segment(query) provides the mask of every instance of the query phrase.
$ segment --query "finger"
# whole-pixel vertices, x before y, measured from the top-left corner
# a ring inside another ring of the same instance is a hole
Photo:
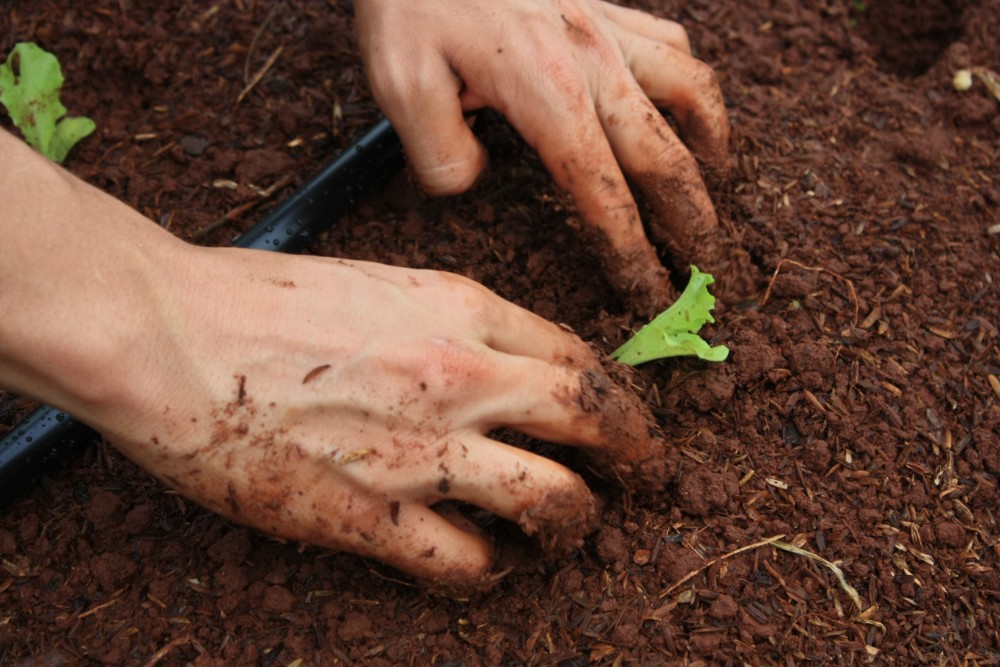
[[[565,367],[526,357],[513,356],[495,352],[487,357],[487,362],[495,364],[496,370],[490,388],[490,396],[473,403],[470,421],[484,431],[502,427],[512,428],[532,437],[550,442],[576,446],[597,447],[603,444],[601,394],[612,392],[611,384],[596,361],[582,367]]]
[[[320,478],[313,488],[313,493],[304,493],[291,508],[292,515],[314,519],[301,521],[299,534],[287,535],[306,542],[375,558],[416,577],[444,584],[462,584],[484,576],[492,565],[493,555],[491,544],[477,531],[464,529],[458,521],[449,520],[423,505],[411,501],[404,493],[397,498],[366,493],[356,489],[352,492],[327,488]]]
[[[442,318],[441,321],[458,318],[451,333],[459,337],[465,337],[471,333],[473,338],[493,349],[515,355],[522,355],[557,363],[571,365],[593,360],[593,355],[589,347],[565,325],[557,325],[501,297],[483,285],[461,275],[440,271],[409,269],[404,271],[396,267],[365,263],[365,270],[418,295],[427,294],[426,308],[438,311],[444,301],[461,306],[449,311],[450,318]]]
[[[677,49],[688,55],[692,54],[688,33],[679,23],[665,19],[660,18],[639,10],[623,7],[601,1],[600,6],[606,17],[623,28],[646,38],[657,41],[672,48]]]
[[[484,579],[493,563],[493,547],[478,530],[474,530],[469,522],[443,516],[432,509],[417,503],[399,504],[389,501],[388,506],[390,522],[395,521],[389,529],[390,547],[381,557],[384,561],[405,572],[424,580],[431,580],[438,584],[457,587]]]
[[[629,67],[637,83],[657,108],[666,108],[677,122],[684,139],[705,166],[720,172],[728,171],[731,159],[729,149],[729,123],[722,93],[715,74],[711,67],[676,49],[665,48],[656,41],[634,34],[626,34],[619,30],[618,34]]]
[[[596,527],[596,505],[592,495],[579,475],[550,460],[527,451],[495,441],[477,434],[470,434],[466,440],[469,454],[464,456],[454,455],[449,466],[449,483],[446,497],[468,502],[518,524],[527,535],[536,536],[545,553],[555,556],[567,554],[581,545],[583,538]]]
[[[621,365],[609,364],[606,370],[599,365],[581,369],[563,368],[526,358],[508,358],[493,384],[498,392],[495,400],[479,405],[479,423],[491,428],[505,426],[546,441],[582,447],[590,459],[598,464],[594,469],[599,475],[616,479],[632,487],[654,490],[662,487],[672,472],[671,450],[661,437],[654,417],[631,386],[629,373]]]
[[[579,367],[595,363],[596,359],[590,347],[565,325],[557,325],[537,315],[490,292],[486,303],[480,312],[485,333],[483,342],[494,350],[511,355],[523,356],[559,364]]]
[[[461,83],[442,58],[425,59],[421,63],[401,65],[389,63],[373,68],[370,77],[374,97],[399,135],[414,174],[428,194],[440,196],[460,193],[470,188],[485,167],[486,152],[465,121],[460,99]],[[405,73],[406,78],[395,78]]]
[[[653,214],[646,222],[655,239],[667,247],[676,268],[685,268],[694,260],[700,244],[714,232],[718,225],[714,207],[706,189],[696,160],[641,91],[636,86],[631,93],[609,101],[602,110],[609,139],[619,161],[642,190]]]
[[[637,307],[651,312],[671,302],[674,295],[669,283],[669,276],[645,235],[636,204],[609,145],[593,105],[582,89],[571,91],[560,89],[556,80],[554,89],[540,92],[535,104],[512,105],[518,112],[510,117],[511,122],[526,141],[536,149],[556,183],[571,194],[582,217],[582,234],[601,260],[608,279],[619,291],[631,293]],[[570,87],[583,85],[580,79],[564,80]],[[564,100],[556,108],[548,100]]]

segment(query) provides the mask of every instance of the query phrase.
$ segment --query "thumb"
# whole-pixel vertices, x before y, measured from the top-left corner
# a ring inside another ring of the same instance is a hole
[[[435,196],[458,194],[470,188],[484,169],[486,162],[486,151],[471,130],[464,117],[460,95],[462,83],[442,58],[423,68],[422,72],[405,85],[379,90],[373,80],[373,92],[383,111],[399,135],[411,167],[417,179],[428,194]]]

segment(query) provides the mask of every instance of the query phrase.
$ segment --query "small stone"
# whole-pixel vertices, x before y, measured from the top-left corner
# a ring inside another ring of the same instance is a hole
[[[969,90],[972,86],[973,82],[972,73],[969,69],[961,69],[956,72],[951,83],[956,90],[962,92]]]
[[[190,135],[186,135],[180,139],[181,146],[188,155],[196,157],[202,155],[209,145],[210,143],[206,138]]]
[[[739,606],[731,596],[722,593],[717,599],[713,601],[708,610],[708,616],[716,620],[728,620],[734,618],[739,610]]]
[[[633,563],[640,566],[645,565],[649,563],[651,559],[651,551],[648,549],[639,549],[634,553],[633,558]]]
[[[282,613],[290,611],[294,606],[295,602],[295,598],[292,593],[283,587],[277,586],[270,586],[265,590],[261,606],[264,610],[276,613]]]

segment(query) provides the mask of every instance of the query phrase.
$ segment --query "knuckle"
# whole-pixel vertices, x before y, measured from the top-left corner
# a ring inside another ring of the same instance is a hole
[[[405,99],[405,92],[408,87],[407,79],[404,75],[408,70],[389,58],[382,58],[369,64],[367,76],[373,97],[380,106],[399,104]]]
[[[690,53],[690,40],[686,29],[677,22],[660,19],[660,25],[663,36],[663,41],[675,48]]]
[[[691,64],[691,77],[692,83],[698,90],[711,91],[720,90],[717,74],[713,68],[705,62],[698,60],[693,60]]]
[[[485,357],[484,350],[474,349],[461,341],[450,339],[437,339],[430,343],[431,348],[427,352],[418,371],[419,374],[429,386],[439,387],[449,394],[460,393],[490,381],[492,376],[491,369]]]
[[[586,104],[587,96],[587,90],[585,84],[585,79],[581,72],[579,64],[570,58],[559,55],[550,55],[541,67],[547,84],[558,93],[560,99],[568,101],[573,110],[578,105]]]
[[[440,272],[441,287],[446,291],[445,297],[449,302],[460,306],[457,312],[461,313],[463,324],[469,327],[474,331],[481,331],[493,322],[497,313],[497,297],[484,286],[466,277],[454,273]]]

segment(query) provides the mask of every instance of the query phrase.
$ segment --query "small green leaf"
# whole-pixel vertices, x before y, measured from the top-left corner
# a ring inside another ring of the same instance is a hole
[[[714,322],[711,312],[716,301],[707,288],[715,282],[713,276],[700,271],[692,265],[690,281],[679,299],[671,306],[638,331],[631,339],[611,354],[611,358],[633,366],[657,359],[676,356],[691,355],[710,361],[723,361],[728,357],[729,349],[725,346],[711,346],[697,334],[705,322]]]
[[[0,102],[7,110],[12,120],[32,147],[56,162],[63,162],[74,145],[94,131],[96,124],[87,117],[65,118],[66,109],[60,101],[59,94],[64,80],[57,57],[32,43],[21,42],[17,44],[4,64],[0,66]]]

